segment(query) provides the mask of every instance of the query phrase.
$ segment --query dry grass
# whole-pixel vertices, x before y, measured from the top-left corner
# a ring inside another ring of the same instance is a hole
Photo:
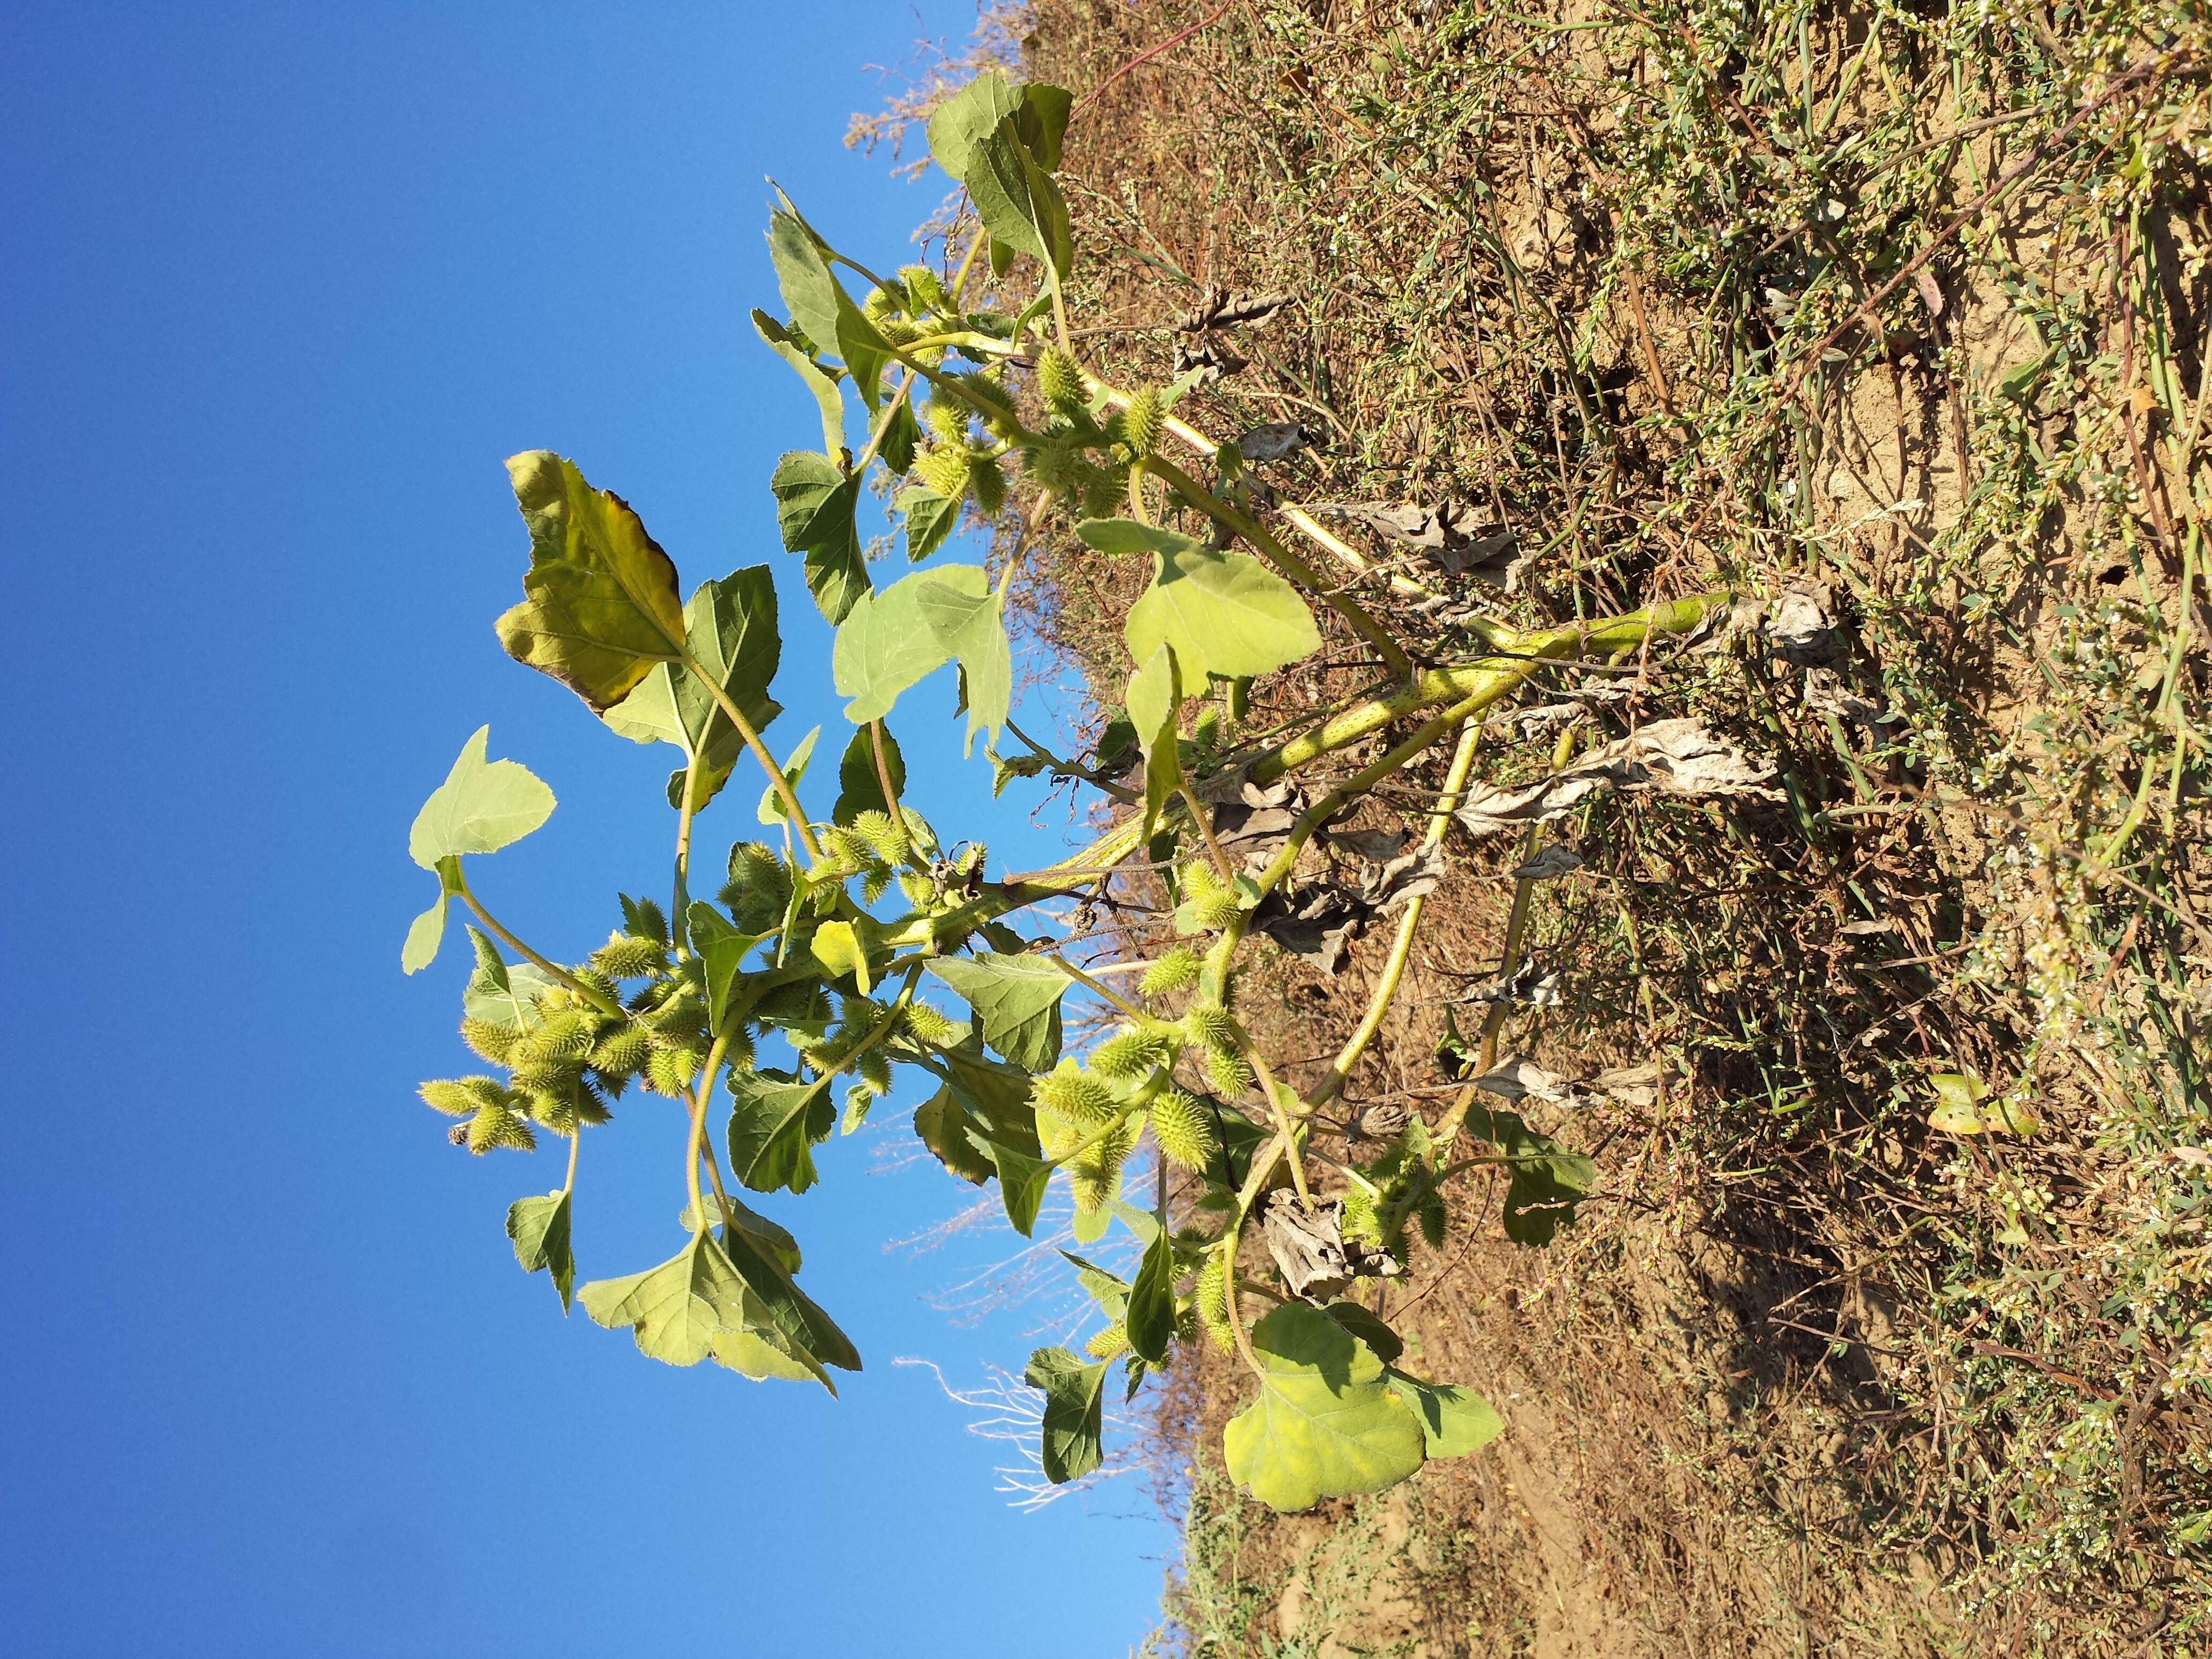
[[[1218,434],[1297,417],[1328,440],[1269,475],[1297,500],[1470,501],[1529,555],[1510,599],[1414,564],[1437,605],[1373,597],[1431,654],[1468,652],[1470,606],[1522,625],[1620,610],[1712,580],[1771,600],[1793,581],[1824,585],[1839,629],[1826,672],[1858,711],[1808,700],[1808,668],[1755,629],[1643,664],[1607,726],[1694,713],[1781,766],[1788,799],[1742,810],[1603,801],[1565,829],[1586,869],[1540,890],[1535,936],[1562,997],[1516,1022],[1511,1042],[1568,1073],[1650,1057],[1683,1080],[1651,1109],[1606,1108],[1547,1127],[1597,1153],[1607,1191],[1547,1252],[1498,1240],[1494,1194],[1465,1194],[1454,1239],[1392,1297],[1434,1365],[1497,1398],[1511,1430],[1493,1452],[1322,1523],[1258,1517],[1206,1470],[1236,1379],[1187,1374],[1163,1419],[1163,1470],[1188,1468],[1188,1554],[1166,1639],[1206,1653],[2196,1653],[2212,1634],[2212,1296],[2206,1291],[2212,860],[2204,848],[2209,608],[2199,545],[2212,297],[2207,26],[2198,9],[2136,1],[1999,6],[1233,3],[1036,0],[1020,49],[1029,70],[1083,91],[1065,171],[1085,265],[1073,304],[1088,349],[1121,383],[1167,379],[1174,319],[1209,285],[1291,292],[1284,316],[1237,341],[1251,367],[1202,395],[1200,422]],[[1497,970],[1509,854],[1457,843],[1407,994],[1350,1094],[1352,1109],[1431,1105],[1443,1007]],[[1117,629],[1135,573],[1048,539],[1024,574],[1030,626],[1104,689],[1124,673]],[[1279,960],[1245,994],[1281,1054],[1321,1057],[1358,1015],[1378,946],[1333,981]],[[1364,682],[1363,652],[1340,635],[1318,664],[1258,689],[1251,726],[1295,718]],[[1970,1073],[2039,1130],[1967,1139],[1929,1128],[1934,1073]],[[1503,743],[1485,764],[1502,779],[1540,773],[1542,753]],[[1206,26],[1127,74],[1115,70],[1209,16]],[[1386,803],[1417,811],[1427,775]]]

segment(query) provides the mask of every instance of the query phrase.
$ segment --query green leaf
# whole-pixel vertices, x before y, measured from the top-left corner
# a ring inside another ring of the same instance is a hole
[[[434,962],[441,944],[450,896],[441,889],[437,901],[411,922],[403,945],[402,972],[411,975]]]
[[[916,1135],[953,1176],[976,1186],[989,1181],[997,1168],[987,1152],[978,1152],[978,1145],[987,1145],[954,1088],[948,1082],[915,1111],[914,1126]]]
[[[840,794],[832,811],[832,823],[849,826],[860,813],[870,811],[890,812],[876,765],[874,744],[870,731],[864,726],[854,732],[841,757],[839,769]],[[907,775],[902,752],[887,726],[882,732],[885,763],[895,791],[902,793],[906,787]]]
[[[1389,1374],[1394,1386],[1408,1397],[1425,1429],[1426,1456],[1431,1459],[1464,1455],[1480,1449],[1501,1435],[1504,1425],[1496,1411],[1484,1397],[1457,1385],[1426,1383],[1393,1369]]]
[[[781,712],[767,692],[779,665],[781,647],[773,575],[766,566],[755,566],[701,585],[684,610],[687,646],[698,663],[759,732]],[[602,716],[611,729],[636,742],[669,742],[690,758],[696,753],[702,758],[695,811],[716,795],[744,750],[744,741],[706,684],[684,664],[658,664],[629,695]],[[680,784],[671,805],[681,805]]]
[[[572,1252],[570,1193],[563,1189],[541,1197],[526,1197],[511,1205],[506,1220],[506,1231],[512,1243],[518,1262],[526,1273],[549,1270],[566,1313],[571,1305],[575,1267]]]
[[[1014,1064],[1033,1073],[1049,1069],[1058,1060],[1061,1042],[1060,998],[1073,981],[1051,963],[1037,957],[981,953],[970,957],[951,957],[930,959],[927,968],[969,1002],[977,1016],[984,1041]]]
[[[488,726],[479,727],[464,746],[444,782],[427,799],[410,828],[410,856],[420,867],[434,871],[446,858],[494,852],[531,834],[545,822],[556,805],[552,791],[523,765],[511,760],[487,761]]]
[[[1045,1395],[1042,1431],[1042,1463],[1048,1481],[1063,1485],[1093,1472],[1103,1461],[1103,1386],[1108,1363],[1086,1364],[1062,1346],[1034,1351],[1024,1371],[1024,1381]]]
[[[731,1206],[738,1225],[725,1224],[721,1238],[724,1252],[767,1314],[770,1338],[791,1355],[804,1359],[811,1373],[835,1394],[834,1385],[820,1369],[825,1364],[858,1372],[863,1366],[853,1343],[822,1309],[797,1287],[789,1267],[780,1259],[791,1236],[733,1200]]]
[[[531,540],[531,563],[524,579],[526,599],[497,619],[497,634],[510,655],[567,684],[600,714],[628,695],[656,664],[680,657],[685,629],[676,568],[622,497],[590,487],[573,463],[548,451],[532,451],[510,458],[507,465]]]
[[[878,399],[878,377],[888,344],[847,294],[834,274],[825,244],[785,198],[772,213],[769,238],[771,258],[783,295],[796,324],[817,351],[835,351],[844,362],[866,409],[873,410]]]
[[[967,736],[963,756],[971,755],[975,735],[985,732],[988,745],[995,744],[1009,714],[1012,692],[1011,650],[1002,616],[1002,594],[993,589],[986,572],[975,566],[949,566],[932,573],[938,580],[918,592],[916,603],[921,617],[939,645],[961,664],[967,708]]]
[[[1060,164],[1064,137],[1073,104],[1073,95],[1068,89],[1044,82],[1030,82],[1020,88],[1020,106],[1016,116],[1018,137],[1038,164],[1048,172],[1056,172]]]
[[[901,693],[950,660],[951,654],[924,622],[918,604],[921,592],[938,580],[938,571],[912,574],[890,587],[861,595],[838,628],[831,661],[837,693],[850,699],[844,710],[845,718],[860,726],[888,714]]]
[[[1132,1349],[1153,1365],[1164,1364],[1174,1335],[1176,1311],[1173,1282],[1176,1273],[1172,1241],[1164,1230],[1157,1232],[1144,1254],[1138,1273],[1130,1288],[1126,1316],[1126,1329]]]
[[[1526,1246],[1548,1245],[1560,1226],[1572,1219],[1575,1206],[1593,1188],[1597,1176],[1594,1161],[1586,1155],[1570,1152],[1557,1142],[1533,1130],[1519,1115],[1477,1107],[1470,1110],[1466,1120],[1468,1132],[1498,1146],[1507,1160],[1510,1177],[1503,1207],[1503,1225],[1508,1237]]]
[[[691,945],[700,956],[705,974],[710,1036],[720,1036],[728,1006],[732,988],[737,981],[744,959],[766,935],[740,933],[720,912],[704,902],[694,902],[686,914]]]
[[[845,717],[859,726],[887,714],[900,694],[948,661],[958,659],[965,672],[969,699],[969,747],[978,731],[987,732],[994,743],[1007,716],[1012,689],[1011,656],[999,600],[986,572],[974,566],[949,566],[911,574],[890,587],[861,597],[839,629],[833,654],[833,671],[838,691],[849,698]]]
[[[773,1071],[749,1072],[732,1067],[726,1078],[734,1105],[726,1135],[731,1167],[738,1180],[753,1191],[768,1192],[786,1187],[795,1194],[805,1191],[817,1179],[810,1149],[828,1138],[835,1127],[836,1111],[829,1094],[830,1077],[825,1076],[806,1084],[789,1074]]]
[[[1094,550],[1114,556],[1140,552],[1163,553],[1183,550],[1197,544],[1189,536],[1135,520],[1121,519],[1086,520],[1075,526],[1078,537]]]
[[[1386,1364],[1396,1359],[1403,1352],[1403,1340],[1372,1311],[1355,1302],[1340,1299],[1330,1303],[1322,1310],[1374,1352]]]
[[[944,167],[967,187],[978,215],[994,240],[1036,258],[1065,277],[1073,265],[1073,248],[1066,200],[1040,158],[1024,141],[1024,113],[1027,113],[1030,139],[1056,160],[1065,115],[1055,115],[1055,101],[1046,97],[1025,110],[1025,101],[995,70],[978,77],[933,112],[927,126],[932,153]]]
[[[841,623],[871,586],[855,520],[860,477],[846,475],[828,454],[792,451],[781,458],[771,477],[771,489],[776,499],[780,534],[787,550],[805,554],[805,580],[822,614],[832,625]]]
[[[1224,1446],[1228,1472],[1259,1500],[1279,1510],[1304,1510],[1325,1497],[1358,1495],[1383,1490],[1418,1471],[1425,1459],[1426,1438],[1423,1424],[1407,1401],[1385,1385],[1383,1365],[1375,1354],[1334,1321],[1303,1303],[1276,1307],[1253,1328],[1250,1340],[1262,1369],[1260,1395],[1227,1425]]]
[[[643,1273],[584,1285],[578,1294],[592,1319],[610,1328],[631,1328],[639,1348],[651,1357],[678,1366],[690,1366],[708,1357],[716,1335],[758,1328],[765,1316],[722,1249],[703,1229],[672,1259]]]
[[[826,452],[834,454],[844,444],[844,408],[836,372],[823,368],[793,339],[791,331],[774,321],[765,312],[757,308],[750,313],[754,326],[765,343],[792,367],[818,404]]]
[[[1145,758],[1145,797],[1140,834],[1149,840],[1161,810],[1182,781],[1178,755],[1178,713],[1182,694],[1176,659],[1172,647],[1164,642],[1145,660],[1128,683],[1127,699],[1127,717],[1137,732]]]
[[[1182,546],[1164,548],[1158,555],[1154,582],[1133,605],[1125,622],[1125,640],[1135,662],[1146,662],[1163,642],[1172,646],[1185,683],[1195,685],[1207,674],[1231,679],[1267,673],[1308,656],[1319,647],[1319,635],[1309,610],[1291,585],[1255,558],[1241,554],[1214,551],[1185,538],[1175,538]]]
[[[1125,1319],[1132,1289],[1128,1283],[1080,1256],[1063,1249],[1059,1253],[1078,1270],[1079,1283],[1109,1319]]]
[[[935,552],[958,525],[963,503],[960,500],[945,497],[917,484],[902,488],[894,499],[895,510],[903,517],[910,562],[920,563]]]
[[[821,728],[817,726],[805,735],[780,768],[794,795],[806,771]],[[786,814],[781,797],[771,784],[765,788],[757,811],[757,820],[764,824],[773,825],[783,823]]]
[[[971,1146],[991,1160],[998,1176],[1004,1206],[1011,1224],[1024,1237],[1030,1237],[1054,1165],[992,1140],[972,1129],[967,1132]]]

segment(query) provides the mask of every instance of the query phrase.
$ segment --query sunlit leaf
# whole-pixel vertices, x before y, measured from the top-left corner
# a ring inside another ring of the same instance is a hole
[[[787,550],[804,554],[805,580],[822,614],[832,625],[841,623],[871,586],[855,519],[861,477],[846,474],[828,454],[793,451],[781,457],[769,483],[776,500],[780,534]]]
[[[409,849],[411,859],[425,870],[436,870],[441,859],[494,852],[531,834],[545,822],[556,803],[550,789],[520,763],[509,760],[487,761],[489,726],[482,726],[467,740],[446,780],[424,803],[410,830]]]
[[[832,659],[836,689],[849,699],[845,717],[859,725],[887,714],[901,693],[949,661],[957,659],[965,672],[969,703],[969,742],[983,731],[994,741],[1006,718],[1012,690],[1011,654],[997,595],[983,569],[971,566],[950,566],[914,574],[858,601],[839,629]]]
[[[1410,1400],[1425,1431],[1426,1455],[1431,1459],[1465,1455],[1492,1442],[1503,1432],[1503,1421],[1488,1401],[1471,1390],[1456,1385],[1427,1383],[1393,1370],[1389,1374],[1392,1386]]]
[[[570,1308],[575,1266],[571,1246],[571,1212],[569,1192],[562,1190],[550,1194],[522,1198],[510,1206],[506,1221],[506,1231],[513,1244],[516,1259],[526,1273],[549,1271],[566,1312]]]
[[[1170,532],[1148,532],[1159,543],[1154,581],[1133,605],[1125,621],[1124,636],[1133,661],[1146,663],[1163,642],[1173,647],[1185,684],[1194,686],[1207,674],[1230,680],[1264,674],[1299,660],[1319,647],[1319,635],[1305,604],[1289,583],[1250,556],[1215,550]],[[1099,531],[1100,520],[1085,525],[1086,533]]]
[[[685,628],[675,567],[623,498],[590,486],[572,462],[544,450],[510,457],[507,465],[531,539],[531,563],[523,580],[526,599],[497,619],[497,633],[509,654],[572,687],[594,710],[602,713],[630,692],[657,664],[681,657]]]
[[[772,722],[781,709],[767,694],[780,664],[781,645],[773,576],[767,567],[756,565],[701,585],[684,608],[687,645],[693,657],[758,732]],[[702,807],[717,793],[745,748],[743,738],[706,685],[684,665],[665,663],[657,665],[628,696],[602,715],[609,727],[635,742],[668,742],[689,757],[701,757],[694,811]]]
[[[990,1140],[973,1129],[968,1131],[970,1146],[991,1160],[998,1176],[1003,1203],[1010,1224],[1024,1237],[1030,1237],[1054,1165],[1042,1159]]]
[[[930,556],[943,544],[959,522],[962,503],[959,500],[945,497],[917,484],[902,488],[895,498],[895,507],[904,521],[909,561],[917,564]]]
[[[734,1106],[726,1134],[731,1167],[738,1180],[753,1191],[768,1192],[786,1187],[794,1194],[805,1192],[817,1179],[811,1148],[828,1138],[835,1127],[836,1111],[829,1092],[831,1079],[827,1075],[808,1083],[778,1071],[750,1072],[732,1068],[726,1076]]]
[[[793,368],[817,404],[822,422],[825,453],[834,454],[844,443],[844,408],[836,374],[817,362],[792,338],[792,332],[775,322],[764,312],[757,308],[750,313],[755,329],[764,343]]]
[[[1162,808],[1176,789],[1181,776],[1178,760],[1178,714],[1182,695],[1176,657],[1171,647],[1164,642],[1143,662],[1127,684],[1127,716],[1138,736],[1145,760],[1145,793],[1141,834],[1149,839]]]
[[[985,1042],[1014,1064],[1033,1073],[1048,1070],[1058,1060],[1061,1040],[1060,999],[1073,980],[1041,957],[980,953],[975,956],[931,958],[927,968],[969,1002],[977,1015]]]
[[[1030,142],[1056,160],[1065,119],[1054,100],[1044,99],[1025,110],[1024,97],[994,70],[975,79],[933,112],[927,127],[932,153],[942,167],[966,186],[980,218],[994,242],[1033,256],[1065,277],[1073,264],[1073,248],[1066,201],[1044,162],[1023,139],[1025,112]]]
[[[808,732],[779,768],[794,794],[807,769],[821,728],[817,726]],[[785,822],[786,812],[781,797],[772,784],[765,787],[757,811],[757,821],[771,826]]]
[[[1383,1490],[1416,1472],[1425,1461],[1426,1437],[1423,1424],[1407,1400],[1386,1385],[1383,1364],[1365,1345],[1317,1310],[1295,1301],[1275,1308],[1252,1328],[1251,1343],[1262,1370],[1259,1396],[1229,1422],[1224,1435],[1225,1463],[1231,1477],[1278,1511],[1305,1510],[1324,1498],[1358,1495]]]
[[[631,1328],[639,1348],[649,1356],[677,1366],[694,1365],[709,1356],[714,1338],[726,1331],[741,1331],[759,1326],[766,1317],[713,1235],[702,1229],[672,1259],[644,1273],[585,1285],[577,1293],[592,1320],[610,1328]]]

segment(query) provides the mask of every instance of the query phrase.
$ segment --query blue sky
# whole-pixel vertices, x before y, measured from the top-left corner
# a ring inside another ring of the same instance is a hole
[[[19,1312],[0,1357],[0,1647],[23,1655],[580,1655],[681,1650],[1122,1654],[1153,1621],[1167,1535],[1128,1483],[1027,1516],[991,1491],[993,1453],[902,1354],[933,1358],[957,1380],[1027,1352],[1027,1316],[957,1327],[927,1297],[1004,1240],[918,1258],[882,1248],[962,1206],[969,1193],[927,1163],[883,1175],[867,1135],[829,1147],[823,1188],[772,1206],[808,1246],[805,1280],[869,1357],[844,1396],[655,1365],[516,1270],[500,1226],[511,1199],[559,1184],[558,1152],[466,1158],[411,1089],[468,1064],[453,1034],[464,953],[403,980],[398,941],[434,884],[404,857],[407,823],[476,726],[550,782],[561,803],[547,829],[474,872],[503,920],[556,954],[580,955],[614,922],[613,893],[665,885],[667,757],[612,738],[570,695],[502,657],[489,623],[517,596],[526,545],[500,461],[522,447],[556,447],[632,501],[691,583],[748,562],[776,566],[787,626],[777,749],[833,714],[822,631],[776,539],[766,477],[776,453],[819,437],[811,403],[750,333],[748,308],[776,304],[761,234],[772,172],[829,234],[893,265],[942,185],[901,185],[840,144],[847,114],[881,96],[865,65],[970,21],[958,6],[94,5],[0,6],[0,329],[11,707],[1,726],[0,904],[10,985],[0,1018],[15,1079],[0,1169],[0,1240]],[[678,1143],[647,1103],[582,1149],[577,1243],[586,1277],[649,1266],[678,1244]],[[949,684],[909,696],[916,804],[1018,862],[1055,844],[957,757]],[[702,821],[708,855],[749,828],[750,783]]]

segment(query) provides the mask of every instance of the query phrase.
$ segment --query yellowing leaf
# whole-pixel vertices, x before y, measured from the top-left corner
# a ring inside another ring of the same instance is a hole
[[[544,450],[514,455],[506,463],[531,539],[531,565],[523,580],[526,599],[498,618],[497,632],[509,655],[568,684],[599,714],[625,697],[657,664],[681,658],[685,630],[676,568],[622,497],[590,487],[573,462]]]
[[[1929,1127],[1942,1133],[1966,1135],[1990,1133],[2033,1135],[2041,1127],[2039,1120],[2027,1106],[2002,1095],[1991,1101],[1986,1085],[1972,1073],[1936,1073],[1928,1079],[1938,1100],[1927,1119]]]
[[[1260,1395],[1226,1425],[1224,1448],[1228,1473],[1257,1498],[1280,1511],[1308,1509],[1324,1497],[1358,1495],[1384,1490],[1419,1470],[1427,1453],[1425,1426],[1408,1400],[1385,1384],[1382,1362],[1338,1323],[1304,1303],[1290,1303],[1276,1308],[1255,1326],[1251,1341],[1263,1370]]]

